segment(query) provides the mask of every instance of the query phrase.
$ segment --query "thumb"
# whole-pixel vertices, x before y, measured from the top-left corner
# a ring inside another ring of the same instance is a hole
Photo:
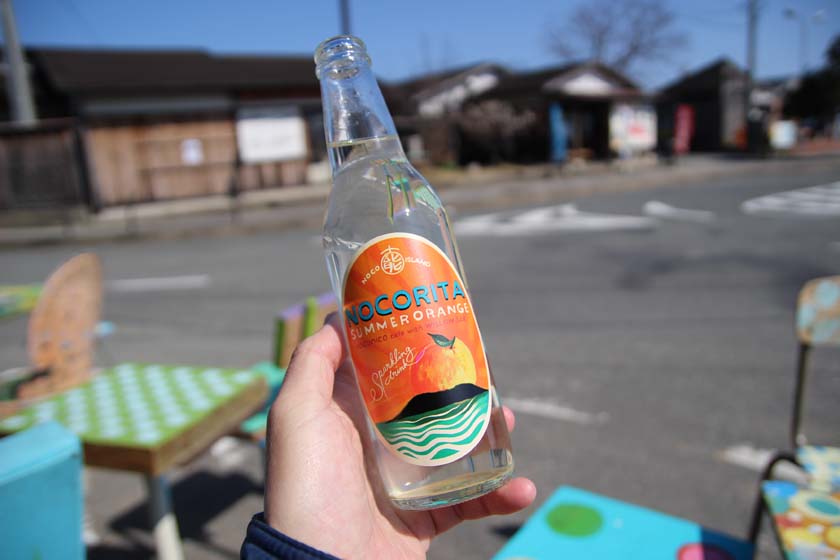
[[[279,397],[296,407],[313,407],[320,409],[328,405],[332,399],[335,374],[344,357],[342,337],[338,317],[334,313],[329,316],[321,329],[301,342],[293,353]]]

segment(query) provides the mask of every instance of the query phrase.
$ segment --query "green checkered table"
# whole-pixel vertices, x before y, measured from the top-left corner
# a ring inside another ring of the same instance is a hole
[[[155,534],[160,558],[182,558],[175,519],[171,509],[168,484],[163,474],[199,454],[220,437],[236,430],[240,422],[263,404],[268,391],[264,377],[252,371],[167,365],[126,363],[106,370],[87,383],[42,401],[0,421],[0,433],[12,433],[49,420],[56,420],[77,434],[84,444],[84,460],[87,465],[133,471],[145,475],[149,488]]]

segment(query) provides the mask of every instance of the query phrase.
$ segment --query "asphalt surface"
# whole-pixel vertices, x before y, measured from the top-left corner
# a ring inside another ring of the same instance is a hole
[[[840,271],[840,214],[820,218],[799,213],[745,214],[740,205],[749,198],[840,181],[840,160],[830,159],[774,164],[732,177],[690,181],[654,189],[576,198],[574,207],[533,214],[534,206],[496,208],[492,216],[459,215],[461,221],[526,224],[500,236],[489,229],[458,236],[472,295],[500,393],[518,413],[513,443],[518,474],[533,478],[539,490],[538,504],[560,485],[573,485],[689,519],[737,536],[745,536],[759,473],[748,464],[766,449],[785,446],[795,360],[794,315],[797,292],[805,280]],[[101,364],[131,361],[245,366],[270,357],[271,318],[278,310],[329,287],[316,229],[205,238],[99,243],[92,247],[103,259],[107,283],[105,317],[117,326],[98,358]],[[249,516],[262,508],[259,454],[255,447],[224,443],[175,475],[175,502],[188,558],[235,558]],[[148,557],[153,543],[145,524],[142,481],[137,476],[90,469],[87,504],[91,526],[101,543],[89,549],[90,558]],[[839,443],[840,352],[827,350],[814,354],[807,398],[806,431],[814,442]],[[430,558],[490,558],[534,509],[516,515],[466,524],[435,541]],[[84,244],[7,249],[0,252],[0,283],[40,281],[63,259],[84,249]],[[0,322],[0,369],[25,363],[25,319]],[[672,210],[652,217],[643,211],[648,202],[659,201]],[[630,228],[614,216],[641,218]],[[748,449],[736,465],[732,448]],[[119,280],[160,279],[136,286]],[[763,557],[778,558],[765,541]],[[673,208],[706,212],[686,215]]]

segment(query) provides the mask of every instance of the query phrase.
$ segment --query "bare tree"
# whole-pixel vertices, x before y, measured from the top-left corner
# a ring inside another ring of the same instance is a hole
[[[636,63],[644,61],[667,60],[674,50],[687,45],[686,35],[675,28],[675,16],[664,3],[657,0],[591,0],[579,5],[565,24],[548,28],[548,48],[563,59],[586,58],[601,62],[620,70],[625,70]]]

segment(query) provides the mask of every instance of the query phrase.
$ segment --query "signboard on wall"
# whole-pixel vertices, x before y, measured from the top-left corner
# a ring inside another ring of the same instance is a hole
[[[202,141],[197,138],[188,138],[181,141],[180,149],[181,153],[181,160],[183,164],[191,166],[199,165],[204,162],[204,153]]]
[[[239,157],[243,163],[256,163],[306,159],[308,155],[306,125],[297,106],[276,106],[274,107],[249,107],[238,110],[236,128]]]
[[[788,150],[795,147],[797,139],[797,131],[796,122],[789,120],[773,122],[770,127],[770,142],[773,149],[780,150]]]
[[[611,149],[620,154],[631,154],[651,150],[656,146],[657,133],[655,112],[652,106],[621,103],[613,106],[611,111],[609,123]]]
[[[674,150],[677,155],[688,153],[690,149],[691,141],[694,131],[694,124],[695,116],[694,109],[691,105],[681,104],[677,106],[675,114],[675,127],[673,144]]]

